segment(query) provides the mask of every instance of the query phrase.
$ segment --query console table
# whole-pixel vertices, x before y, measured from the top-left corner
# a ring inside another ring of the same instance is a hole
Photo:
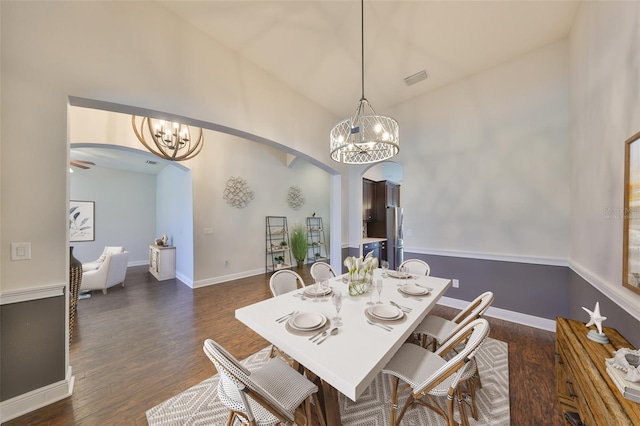
[[[175,278],[176,250],[174,246],[165,246],[149,245],[149,272],[159,281]]]
[[[624,398],[606,372],[605,359],[612,358],[615,350],[625,347],[635,349],[632,345],[613,328],[602,327],[609,340],[610,344],[600,344],[585,337],[589,329],[585,327],[585,323],[561,318],[556,318],[556,385],[557,397],[568,424],[583,424],[588,426],[597,425],[640,425],[640,404]]]

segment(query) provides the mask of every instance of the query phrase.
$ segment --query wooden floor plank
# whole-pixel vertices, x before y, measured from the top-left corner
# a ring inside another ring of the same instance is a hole
[[[193,290],[176,280],[157,282],[144,266],[128,268],[126,287],[115,286],[106,295],[93,291],[92,298],[79,300],[76,330],[70,349],[70,361],[75,377],[74,396],[2,424],[7,425],[146,425],[145,411],[216,373],[215,369],[202,350],[204,339],[212,338],[224,346],[240,360],[269,345],[266,341],[235,319],[234,309],[271,297],[266,274],[204,287]],[[511,421],[512,425],[563,425],[562,416],[555,397],[555,372],[554,367],[555,333],[540,330],[488,317],[491,327],[490,336],[509,343],[509,354]],[[433,313],[451,319],[457,310],[437,305]],[[306,266],[300,272],[306,282],[312,282]]]

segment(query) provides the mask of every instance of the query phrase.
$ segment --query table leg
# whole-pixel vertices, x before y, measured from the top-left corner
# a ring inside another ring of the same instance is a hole
[[[318,397],[322,406],[324,418],[327,426],[341,426],[341,421],[338,397],[338,391],[319,377],[309,370],[305,369],[307,378],[318,386]]]
[[[341,422],[339,405],[338,396],[338,392],[335,388],[324,381],[322,381],[322,391],[324,399],[325,419],[327,426],[338,426],[342,424]]]

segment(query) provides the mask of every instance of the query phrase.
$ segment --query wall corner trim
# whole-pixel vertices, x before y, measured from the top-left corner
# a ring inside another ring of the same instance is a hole
[[[176,272],[176,279],[186,285],[191,288],[194,288],[194,281],[183,274],[177,271]]]
[[[58,283],[45,286],[4,291],[0,293],[0,305],[10,304],[27,301],[35,300],[64,295],[67,284],[65,283]]]
[[[450,257],[458,257],[471,259],[499,261],[530,264],[552,266],[559,266],[568,267],[569,263],[567,259],[561,258],[555,258],[528,256],[521,256],[505,254],[499,254],[476,252],[466,252],[451,250],[445,250],[418,248],[404,247],[404,253],[411,253]]]
[[[609,298],[629,314],[633,317],[640,321],[640,298],[636,294],[625,288],[621,284],[617,286],[608,285],[603,281],[577,262],[572,261],[570,265],[571,270],[572,270],[595,288]]]
[[[72,374],[72,368],[68,367],[65,379],[60,381],[1,402],[0,403],[0,422],[5,422],[23,415],[71,396],[73,392],[74,382],[75,378]]]

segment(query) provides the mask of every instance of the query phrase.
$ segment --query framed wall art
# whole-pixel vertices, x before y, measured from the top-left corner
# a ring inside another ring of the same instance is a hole
[[[640,131],[626,141],[625,154],[624,194],[623,221],[623,286],[639,294],[640,294]]]
[[[77,201],[71,200],[69,207],[69,230],[70,242],[94,241],[95,239],[94,211],[95,207],[95,202],[91,201]]]

